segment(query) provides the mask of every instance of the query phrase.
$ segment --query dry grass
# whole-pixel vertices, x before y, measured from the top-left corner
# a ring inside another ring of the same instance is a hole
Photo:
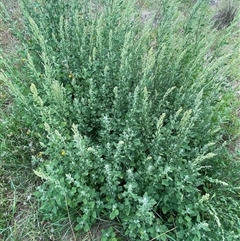
[[[5,53],[13,54],[15,52],[15,48],[17,44],[17,42],[15,38],[10,32],[9,30],[1,20],[0,23],[0,30],[1,28],[0,37],[0,41],[1,47]]]
[[[238,7],[239,7],[236,3],[236,1],[228,0],[230,1],[221,1],[217,6],[217,10],[215,14],[212,19],[214,23],[214,27],[218,29],[219,30],[227,27],[230,26],[230,25],[237,15],[238,11]]]
[[[16,39],[10,31],[8,26],[4,23],[4,19],[1,18],[0,21],[0,48],[2,48],[4,52],[9,54],[11,55],[16,53],[16,48],[18,44],[17,40]],[[18,6],[17,1],[13,1],[3,0],[1,2],[7,11],[8,11],[9,15],[16,24],[20,27],[21,17],[20,11]]]

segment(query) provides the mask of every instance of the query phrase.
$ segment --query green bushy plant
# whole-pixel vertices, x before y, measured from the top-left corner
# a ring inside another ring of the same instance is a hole
[[[221,117],[216,118],[217,105],[225,94],[222,86],[227,70],[228,55],[224,54],[224,42],[208,24],[208,19],[204,12],[204,5],[197,3],[192,11],[186,19],[179,13],[177,2],[163,1],[157,26],[153,24],[154,18],[146,24],[141,21],[141,12],[136,9],[136,1],[111,1],[93,2],[72,0],[68,1],[22,0],[24,31],[17,33],[23,45],[22,55],[23,61],[22,72],[13,74],[10,62],[1,76],[14,95],[16,106],[20,114],[21,126],[29,130],[36,146],[37,153],[30,153],[35,174],[43,179],[43,183],[37,188],[36,196],[41,202],[41,210],[44,218],[54,220],[66,215],[76,221],[76,229],[88,231],[95,222],[101,218],[120,221],[123,228],[122,234],[133,240],[234,240],[238,234],[239,212],[236,216],[230,217],[239,206],[237,199],[237,189],[231,188],[231,179],[224,182],[224,178],[215,174],[225,163],[222,159],[222,149]],[[230,192],[234,193],[228,200],[230,204],[228,221],[222,213],[227,199],[222,196]],[[112,228],[103,233],[102,240],[117,240],[117,233]]]

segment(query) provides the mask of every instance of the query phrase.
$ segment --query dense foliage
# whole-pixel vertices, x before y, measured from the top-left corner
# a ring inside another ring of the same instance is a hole
[[[8,85],[13,95],[19,119],[16,123],[27,132],[27,139],[31,141],[34,151],[29,150],[28,155],[32,155],[32,163],[35,174],[43,179],[35,194],[41,204],[40,209],[45,219],[55,220],[64,215],[69,215],[76,224],[75,228],[87,231],[100,219],[109,219],[118,221],[123,227],[121,234],[131,240],[196,240],[236,240],[239,235],[239,195],[228,172],[224,175],[223,166],[234,165],[225,161],[222,122],[225,112],[218,112],[221,101],[224,97],[229,55],[225,53],[225,42],[231,35],[231,25],[225,36],[220,38],[217,30],[213,29],[204,4],[197,3],[186,18],[180,10],[177,1],[161,1],[158,11],[152,13],[152,18],[148,20],[142,18],[142,10],[137,10],[137,2],[121,0],[96,2],[69,0],[36,0],[22,0],[24,31],[15,32],[23,45],[20,73],[13,72],[11,63],[7,63],[0,76]],[[103,232],[102,240],[118,240],[118,232],[113,228]]]

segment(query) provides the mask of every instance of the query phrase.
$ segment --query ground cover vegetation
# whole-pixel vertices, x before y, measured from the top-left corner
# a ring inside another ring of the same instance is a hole
[[[207,1],[197,1],[193,4],[188,1],[130,1],[122,0],[86,1],[20,0],[21,22],[12,19],[5,5],[1,4],[1,12],[5,23],[17,39],[19,46],[15,55],[1,53],[0,71],[1,90],[0,157],[1,191],[12,190],[11,199],[6,195],[1,198],[0,233],[3,240],[100,240],[104,241],[131,240],[185,240],[225,240],[232,241],[240,238],[239,154],[231,154],[228,147],[239,131],[239,122],[234,113],[236,102],[231,83],[238,80],[239,44],[236,40],[239,12],[232,4],[231,13],[224,15],[222,10],[216,15],[212,15]],[[16,211],[24,205],[28,207],[20,214]]]

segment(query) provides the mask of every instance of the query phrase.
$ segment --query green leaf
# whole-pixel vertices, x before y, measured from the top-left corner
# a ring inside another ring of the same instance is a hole
[[[67,122],[61,122],[60,125],[63,129],[67,124]]]
[[[178,218],[178,221],[181,225],[184,221],[183,218],[181,216]]]
[[[189,217],[188,215],[183,218],[188,222],[191,222],[191,217]]]
[[[169,210],[169,208],[165,206],[162,207],[162,211],[165,215]]]
[[[118,217],[119,213],[118,209],[113,210],[110,214],[110,219],[113,220],[117,215]]]

